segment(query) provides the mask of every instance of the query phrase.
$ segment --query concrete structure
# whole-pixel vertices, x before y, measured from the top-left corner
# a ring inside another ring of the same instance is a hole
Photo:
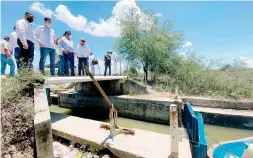
[[[92,82],[91,78],[88,76],[79,76],[71,77],[65,76],[67,77],[54,77],[48,78],[45,80],[45,84],[55,84],[64,83],[81,82]],[[101,81],[116,80],[120,80],[127,79],[127,76],[94,76],[94,77],[97,81]]]
[[[195,106],[207,107],[214,108],[230,109],[243,110],[253,110],[253,101],[240,101],[222,100],[214,99],[199,97],[182,97],[182,99],[186,102],[188,102]]]
[[[34,100],[35,114],[34,121],[35,135],[36,149],[37,157],[40,158],[52,158],[53,156],[53,151],[52,140],[53,142],[52,136],[51,121],[49,109],[47,99],[45,90],[41,89],[35,89],[34,92]]]
[[[137,158],[144,158],[142,157],[151,158],[168,158],[171,152],[170,135],[160,134],[143,130],[134,129],[135,131],[135,135],[118,135],[113,139],[112,143],[107,147],[112,153],[118,157]],[[103,122],[80,118],[61,114],[51,113],[52,124],[53,134],[78,143],[85,144],[87,143],[95,148],[99,148],[103,141],[108,141],[109,131],[99,127]],[[191,152],[189,142],[190,141],[183,138],[183,140],[179,142],[179,158],[191,158]]]
[[[170,107],[170,130],[171,140],[171,144],[174,144],[171,147],[171,155],[169,155],[173,158],[178,158],[179,153],[178,142],[179,141],[178,134],[178,120],[177,105],[173,104]]]
[[[197,112],[201,112],[203,116],[204,122],[207,124],[217,125],[230,127],[237,128],[249,129],[253,130],[253,111],[249,110],[243,110],[225,109],[217,108],[199,107],[193,107],[194,111]]]
[[[120,96],[109,96],[110,99],[118,112],[119,116],[124,117],[147,121],[157,123],[169,124],[169,109],[171,104],[176,102],[175,100],[167,98],[151,99],[138,99],[131,96],[122,95]],[[59,98],[58,102],[61,107],[69,108],[73,109],[80,108],[80,110],[85,111],[85,108],[93,107],[99,109],[103,111],[108,115],[108,105],[103,97],[98,97],[86,96],[81,93],[77,92],[63,92],[58,94],[58,98]],[[182,125],[182,118],[181,116],[182,110],[181,104],[178,104],[178,111],[179,127],[183,126]]]

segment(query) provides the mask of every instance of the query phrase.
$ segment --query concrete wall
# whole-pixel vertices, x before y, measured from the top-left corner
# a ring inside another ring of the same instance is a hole
[[[35,116],[34,120],[35,136],[36,148],[37,158],[51,158],[53,157],[52,134],[51,121],[48,103],[47,100],[46,93],[44,89],[35,89],[34,91],[35,97],[34,95]]]
[[[192,104],[190,105],[197,106],[207,107],[218,108],[229,109],[246,110],[253,110],[253,101],[237,101],[219,100],[206,98],[190,97],[182,97],[182,99],[186,102],[188,102]]]
[[[146,87],[142,85],[131,80],[110,80],[106,81],[98,81],[98,82],[107,95],[114,95],[131,94],[143,94],[147,92],[146,89]],[[100,95],[100,93],[96,87],[93,82],[86,82],[82,83],[76,83],[75,88],[76,92],[81,92],[86,95]]]
[[[166,99],[167,100],[143,99],[137,99],[129,97],[122,95],[124,96],[109,96],[110,99],[114,105],[118,112],[119,116],[121,116],[135,119],[158,123],[169,124],[169,108],[172,103],[175,103],[174,100]],[[101,97],[97,97],[85,96],[83,93],[79,92],[72,92],[74,93],[67,92],[63,92],[58,95],[59,101],[59,105],[62,107],[74,109],[80,108],[86,108],[87,111],[89,107],[100,109],[100,112],[103,111],[107,114],[105,115],[108,116],[108,105],[106,101]],[[179,126],[181,126],[181,120],[182,122],[181,113],[182,106],[180,103],[178,107],[179,115]],[[83,113],[85,113],[85,110],[83,110]],[[99,113],[99,111],[96,112]]]

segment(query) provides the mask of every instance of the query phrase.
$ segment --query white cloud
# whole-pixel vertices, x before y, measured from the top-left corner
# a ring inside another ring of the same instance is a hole
[[[87,20],[84,16],[80,15],[74,16],[65,5],[58,5],[58,6],[55,10],[55,15],[56,19],[61,21],[65,23],[70,27],[71,27],[76,30],[79,31],[83,31],[85,26],[87,25]]]
[[[46,9],[43,3],[38,2],[34,2],[31,6],[30,8],[34,11],[35,11],[45,16],[46,15],[52,15],[56,17],[56,19],[65,23],[70,27],[78,31],[83,31],[81,32],[87,33],[94,36],[105,37],[105,36],[110,37],[115,37],[119,36],[120,32],[119,23],[119,19],[123,19],[127,17],[129,12],[133,9],[135,14],[139,15],[143,14],[143,13],[136,3],[135,0],[121,0],[116,3],[112,10],[112,16],[107,19],[99,18],[101,19],[97,22],[93,21],[88,21],[86,17],[82,15],[73,15],[69,9],[64,5],[58,5],[55,10],[55,12],[49,9]],[[143,16],[143,17],[142,21],[146,23],[148,21],[149,21],[147,16]]]
[[[190,41],[188,41],[183,45],[183,49],[184,48],[192,46],[192,43]]]
[[[239,59],[245,63],[246,63],[249,68],[253,68],[253,58],[245,57],[240,57]]]
[[[158,13],[155,14],[155,16],[160,17],[164,16],[163,15],[163,14],[158,12]]]
[[[53,11],[49,10],[51,9],[46,9],[43,3],[38,2],[34,2],[30,7],[31,10],[34,11],[35,11],[46,17],[52,17],[53,13],[54,15]]]

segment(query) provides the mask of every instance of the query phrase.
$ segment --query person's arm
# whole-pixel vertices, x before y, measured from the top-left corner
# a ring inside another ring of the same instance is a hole
[[[23,47],[27,49],[28,47],[26,36],[26,27],[24,22],[20,20],[19,20],[16,25],[16,28],[18,37],[23,45]]]
[[[13,51],[14,47],[13,49],[14,45],[14,39],[12,33],[10,36],[9,44],[9,48],[10,54],[13,54]]]
[[[7,42],[5,42],[4,45],[4,52],[7,56],[9,59],[11,55],[9,51],[9,47]]]
[[[91,51],[88,46],[87,44],[88,54],[89,57],[91,55]]]
[[[39,43],[40,47],[43,47],[44,45],[40,39],[41,27],[42,26],[38,26],[35,30],[35,37],[36,39]]]
[[[58,40],[59,47],[62,52],[66,54],[68,54],[68,51],[64,49],[63,43],[63,39],[61,37],[59,41]]]

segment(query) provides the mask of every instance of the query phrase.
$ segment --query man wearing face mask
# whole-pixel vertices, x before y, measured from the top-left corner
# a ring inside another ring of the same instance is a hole
[[[24,18],[17,21],[16,23],[16,27],[17,39],[18,37],[17,43],[20,48],[21,61],[22,67],[27,67],[31,69],[33,68],[32,61],[33,63],[34,55],[34,45],[37,40],[37,39],[35,36],[35,35],[34,31],[32,27],[32,23],[34,20],[34,15],[30,12],[26,12]],[[41,45],[42,43],[38,40]]]
[[[41,41],[40,46],[40,55],[39,68],[42,74],[44,74],[45,62],[48,55],[49,55],[50,59],[50,72],[53,77],[55,74],[55,58],[56,54],[55,45],[56,45],[55,34],[54,30],[51,27],[51,18],[47,17],[45,17],[44,20],[44,25],[38,26],[35,31],[35,34],[37,38]]]
[[[73,41],[71,39],[71,32],[69,31],[65,31],[64,36],[65,37],[61,37],[58,42],[60,49],[61,52],[62,50],[64,61],[64,76],[69,76],[69,67],[70,65],[71,72],[71,76],[75,76],[74,69],[74,58],[75,50]]]
[[[84,72],[87,75],[84,70],[84,66],[85,66],[89,67],[88,60],[91,53],[91,52],[84,38],[81,38],[80,40],[80,44],[77,45],[77,51],[76,49],[78,61],[78,76],[82,76],[80,75],[84,76]]]

